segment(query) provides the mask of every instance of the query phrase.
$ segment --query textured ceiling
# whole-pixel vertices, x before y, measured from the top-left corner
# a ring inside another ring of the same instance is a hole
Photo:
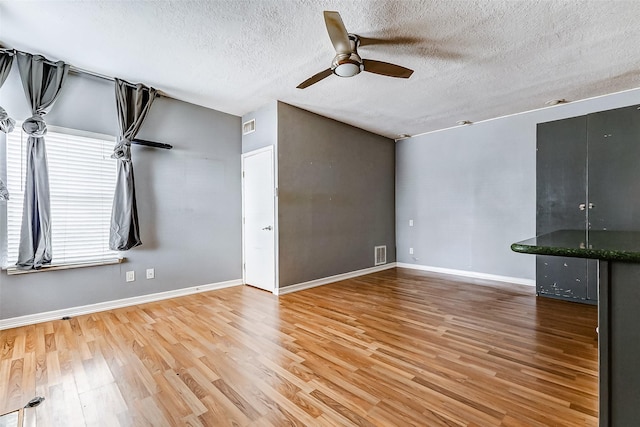
[[[577,100],[640,86],[640,1],[514,0],[352,1],[272,0],[234,1],[13,1],[0,1],[0,44],[66,61],[80,68],[153,86],[176,98],[236,115],[246,114],[276,99],[392,138],[400,134],[416,134],[454,126],[458,120],[478,121],[543,107],[546,100],[561,98]],[[396,63],[416,70],[409,80],[388,78],[364,72],[350,79],[332,76],[302,91],[295,87],[309,76],[329,67],[334,52],[324,25],[322,10],[339,10],[348,31],[362,36],[395,41],[360,47],[361,57]]]

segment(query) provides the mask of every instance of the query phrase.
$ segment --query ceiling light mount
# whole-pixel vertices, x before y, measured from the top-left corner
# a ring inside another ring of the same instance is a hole
[[[545,102],[545,105],[550,106],[552,106],[560,104],[568,103],[569,102],[565,99],[564,98],[560,99],[553,99]]]
[[[460,120],[456,122],[457,125],[464,126],[472,124],[474,122],[467,120]]]

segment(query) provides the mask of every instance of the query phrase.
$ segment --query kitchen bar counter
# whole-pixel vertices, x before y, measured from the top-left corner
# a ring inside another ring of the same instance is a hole
[[[598,313],[599,333],[598,337],[599,371],[599,427],[623,427],[639,425],[640,415],[640,231],[594,231],[560,230],[515,243],[511,247],[514,252],[542,255],[588,258],[598,259]]]
[[[512,244],[511,249],[516,252],[543,255],[586,258],[632,262],[640,262],[640,232],[635,231],[599,231],[569,230],[560,230]]]

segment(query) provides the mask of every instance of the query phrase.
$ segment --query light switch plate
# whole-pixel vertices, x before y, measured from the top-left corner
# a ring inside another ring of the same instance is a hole
[[[155,275],[155,273],[154,268],[148,268],[150,269],[146,269],[146,278],[149,279],[154,279]]]
[[[135,281],[135,271],[127,271],[126,274],[126,280],[127,282],[131,282]]]

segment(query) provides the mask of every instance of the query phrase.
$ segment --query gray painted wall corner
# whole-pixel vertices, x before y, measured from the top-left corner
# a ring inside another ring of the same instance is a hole
[[[374,246],[387,245],[387,262],[395,262],[395,149],[393,140],[354,127],[280,102],[278,106],[279,255],[280,265],[280,288],[292,285],[374,266]]]
[[[255,131],[242,136],[242,153],[245,153],[272,145],[277,148],[278,136],[277,128],[278,118],[278,102],[274,101],[257,110],[243,115],[242,119],[242,123],[255,119]]]
[[[398,262],[417,265],[527,279],[535,279],[535,258],[513,253],[509,248],[511,243],[535,236],[536,186],[536,124],[634,104],[640,102],[640,89],[572,103],[565,104],[470,125],[431,133],[400,141],[396,145],[397,174],[396,227],[398,254]],[[408,225],[411,218],[414,222],[413,228]],[[409,248],[413,248],[414,254],[409,254]]]

